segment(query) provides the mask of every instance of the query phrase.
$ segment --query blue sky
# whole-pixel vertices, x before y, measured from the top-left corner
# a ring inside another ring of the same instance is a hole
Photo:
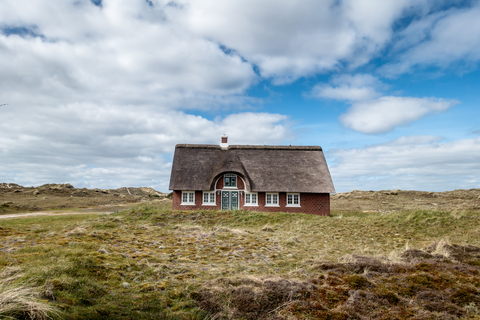
[[[0,133],[0,181],[32,186],[48,183],[72,183],[75,187],[106,188],[149,186],[167,192],[174,146],[178,143],[218,144],[222,134],[228,134],[230,144],[319,145],[323,147],[337,191],[397,189],[441,191],[465,188],[478,188],[480,183],[480,100],[478,91],[480,80],[480,1],[398,0],[263,1],[163,0],[38,0],[34,2],[4,0],[0,4],[0,105]]]

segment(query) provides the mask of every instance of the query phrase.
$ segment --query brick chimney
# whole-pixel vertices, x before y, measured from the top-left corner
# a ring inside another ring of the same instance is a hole
[[[228,136],[225,134],[221,136],[221,142],[220,147],[223,148],[228,148]]]

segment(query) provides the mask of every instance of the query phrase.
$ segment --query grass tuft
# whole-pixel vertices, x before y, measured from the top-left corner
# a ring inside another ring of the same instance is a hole
[[[16,274],[4,276],[9,273],[4,273],[0,277],[0,318],[5,319],[36,319],[40,320],[49,319],[53,316],[59,315],[58,309],[40,299],[40,290],[28,282],[17,282],[21,274]]]

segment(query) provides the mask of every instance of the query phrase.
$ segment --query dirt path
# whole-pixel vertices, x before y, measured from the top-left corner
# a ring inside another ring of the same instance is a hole
[[[105,214],[109,214],[113,213],[117,210],[123,210],[128,209],[138,204],[137,202],[132,204],[124,204],[108,205],[97,207],[93,207],[86,209],[79,209],[79,211],[55,212],[43,211],[37,212],[21,213],[17,213],[0,215],[0,219],[8,219],[29,217],[46,216],[52,216],[75,215],[82,215]]]
[[[48,212],[40,212],[22,213],[12,214],[0,215],[0,220],[3,219],[21,218],[26,217],[47,216],[53,216],[74,215],[80,215],[101,214],[110,214],[114,212],[112,211],[88,211],[84,212],[60,212],[56,213]]]

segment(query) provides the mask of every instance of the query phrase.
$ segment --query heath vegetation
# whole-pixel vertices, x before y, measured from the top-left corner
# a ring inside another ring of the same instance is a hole
[[[411,319],[480,319],[480,191],[463,190],[471,199],[413,194],[408,195],[402,191],[386,191],[382,193],[358,192],[335,195],[332,200],[332,218],[301,214],[245,212],[241,211],[172,211],[170,201],[147,201],[132,208],[110,214],[61,215],[0,220],[0,271],[3,275],[1,287],[23,288],[28,291],[20,301],[27,301],[36,307],[19,304],[17,311],[4,314],[13,318],[44,317],[67,319]],[[0,301],[6,300],[5,289],[0,289]],[[396,205],[392,206],[382,203],[390,201]],[[443,207],[450,200],[452,207]],[[419,202],[425,207],[415,207]]]

